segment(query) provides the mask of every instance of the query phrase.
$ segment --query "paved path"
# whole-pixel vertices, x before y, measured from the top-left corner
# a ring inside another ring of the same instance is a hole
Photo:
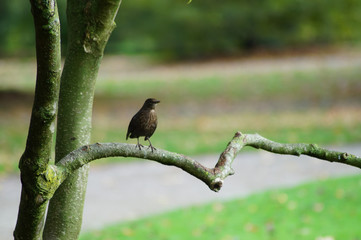
[[[244,196],[271,188],[293,186],[305,182],[322,178],[341,176],[360,173],[359,169],[345,165],[323,161],[306,157],[298,157],[277,155],[261,151],[249,153],[241,153],[234,162],[235,175],[227,178],[221,191],[217,193],[211,191],[205,184],[180,170],[174,167],[165,166],[150,161],[122,164],[114,164],[103,166],[91,167],[84,213],[83,231],[99,228],[107,224],[119,221],[130,220],[180,207],[198,204],[213,201],[219,201]],[[13,176],[5,179],[0,179],[0,240],[12,239],[12,232],[16,221],[17,211],[20,195],[20,183],[17,177]],[[351,146],[334,148],[336,150],[345,151],[361,156],[361,143]],[[212,167],[219,156],[205,156],[195,158],[208,166]]]

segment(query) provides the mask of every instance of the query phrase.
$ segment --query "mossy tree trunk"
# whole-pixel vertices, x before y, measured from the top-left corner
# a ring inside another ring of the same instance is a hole
[[[57,162],[71,151],[83,145],[88,144],[90,140],[92,109],[95,83],[100,63],[103,55],[103,51],[109,36],[114,27],[114,20],[120,1],[90,1],[68,0],[67,16],[69,24],[69,45],[62,75],[58,111],[58,120],[55,163]],[[50,202],[44,235],[45,239],[77,239],[81,227],[83,206],[87,182],[88,166],[84,165],[67,178],[65,182],[61,185]]]
[[[60,25],[56,3],[56,1],[52,0],[46,3],[33,0],[31,2],[36,34],[37,77],[36,84],[35,95],[27,141],[25,150],[20,160],[19,166],[21,173],[22,190],[17,223],[14,233],[15,239],[29,240],[36,239],[42,239],[42,233],[46,208],[48,201],[52,194],[52,189],[48,188],[41,174],[45,171],[49,162],[51,154],[52,141],[54,132],[59,88],[59,80],[61,68],[60,41]]]
[[[37,79],[34,103],[26,148],[19,165],[21,171],[22,191],[17,222],[14,234],[15,239],[24,239],[28,240],[39,239],[77,239],[80,231],[88,168],[86,165],[76,171],[65,180],[59,189],[59,179],[49,169],[49,163],[56,116],[58,116],[57,121],[56,157],[56,162],[73,150],[84,144],[88,144],[90,139],[92,108],[95,82],[105,46],[115,25],[114,20],[118,10],[121,0],[67,0],[67,15],[69,34],[69,44],[59,87],[59,81],[61,69],[60,40],[60,25],[56,0],[39,1],[31,0],[32,10],[36,32],[37,72]],[[50,199],[51,199],[44,229],[45,212]]]

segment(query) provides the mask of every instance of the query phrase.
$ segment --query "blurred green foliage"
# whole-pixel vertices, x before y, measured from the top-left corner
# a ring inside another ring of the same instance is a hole
[[[259,0],[255,1],[237,0],[209,0],[205,1],[199,0],[187,4],[186,0],[133,0],[123,1],[116,21],[118,26],[112,35],[107,49],[107,53],[144,54],[154,55],[158,57],[178,59],[200,58],[238,54],[248,50],[261,48],[276,49],[303,47],[325,44],[354,43],[361,40],[361,33],[359,29],[361,22],[361,0],[316,0],[312,1],[292,0]],[[34,52],[34,32],[29,3],[18,0],[0,2],[0,55],[28,54]],[[62,25],[63,44],[66,44],[66,18],[65,13],[66,1],[58,1]]]

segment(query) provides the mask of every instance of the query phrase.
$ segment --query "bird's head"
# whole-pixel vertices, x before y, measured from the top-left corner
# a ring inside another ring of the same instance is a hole
[[[145,102],[143,106],[143,108],[149,108],[154,109],[156,104],[158,104],[160,101],[154,98],[148,98]]]

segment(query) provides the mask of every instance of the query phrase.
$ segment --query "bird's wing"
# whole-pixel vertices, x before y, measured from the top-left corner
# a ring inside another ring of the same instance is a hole
[[[137,125],[138,118],[139,112],[133,116],[129,124],[126,136],[126,140],[128,139],[130,135],[134,132]]]
[[[132,124],[133,120],[133,118],[128,127],[128,128],[126,136],[126,141],[128,138],[134,130],[134,126],[133,128],[134,124]]]

